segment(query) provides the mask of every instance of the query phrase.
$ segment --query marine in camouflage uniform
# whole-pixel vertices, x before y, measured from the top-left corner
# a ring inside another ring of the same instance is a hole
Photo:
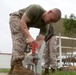
[[[45,38],[45,41],[46,41],[45,50],[44,50],[44,61],[45,61],[45,64],[44,67],[45,67],[45,75],[47,74],[49,74],[49,68],[51,64],[51,68],[53,72],[57,69],[57,58],[56,58],[56,54],[57,54],[56,47],[57,46],[57,39],[54,33],[54,30],[53,28],[52,25],[49,27],[50,29],[49,29],[47,37]],[[50,35],[50,36],[49,35]],[[48,36],[49,36],[49,37]]]
[[[24,48],[25,48],[25,39],[27,38],[24,35],[22,32],[20,26],[21,23],[20,24],[21,14],[24,13],[24,10],[26,11],[26,13],[30,13],[26,15],[30,16],[30,18],[33,18],[29,14],[31,14],[32,12],[34,12],[34,14],[36,14],[37,13],[37,11],[36,12],[34,11],[35,9],[38,10],[39,12],[38,12],[39,14],[35,15],[38,16],[34,19],[34,22],[32,21],[26,25],[28,26],[28,29],[29,27],[36,27],[36,28],[40,28],[41,29],[40,34],[43,34],[43,35],[46,33],[46,24],[41,20],[41,18],[38,18],[38,17],[40,17],[42,13],[43,14],[46,11],[42,9],[42,8],[39,6],[38,5],[32,5],[27,10],[26,9],[20,10],[19,12],[14,12],[14,13],[10,14],[10,22],[9,23],[10,23],[10,29],[11,29],[12,38],[13,40],[12,41],[13,41],[13,54],[12,54],[12,61],[14,61],[19,59],[24,59]],[[39,10],[37,7],[38,6],[41,9],[40,11]],[[35,22],[37,19],[38,18],[38,21],[37,22]],[[29,10],[33,8],[33,10]],[[41,12],[40,14],[39,12]],[[33,23],[34,25],[32,25]],[[42,11],[41,11],[42,10]],[[36,20],[35,19],[36,19]]]
[[[11,34],[12,38],[12,43],[13,47],[12,52],[11,65],[11,69],[9,73],[10,75],[12,70],[14,71],[14,68],[13,70],[15,63],[16,65],[16,61],[18,61],[17,64],[20,63],[21,63],[25,56],[24,50],[25,48],[25,42],[26,38],[22,32],[21,30],[20,23],[21,25],[20,21],[22,16],[25,11],[26,11],[28,17],[31,19],[34,17],[29,15],[32,14],[30,15],[35,15],[37,16],[33,19],[35,20],[33,20],[29,23],[27,24],[28,28],[31,27],[41,28],[40,29],[40,34],[45,35],[46,31],[46,26],[45,22],[41,19],[41,16],[45,11],[41,6],[37,5],[30,5],[30,6],[24,9],[22,9],[17,12],[11,13],[10,16],[10,22],[9,20],[11,32],[12,36]],[[22,71],[21,74],[24,73],[22,74],[26,73],[28,75],[27,71],[28,72],[28,70],[24,71],[26,72]],[[33,73],[28,73],[30,74],[31,74]]]
[[[45,26],[51,22],[56,22],[60,19],[61,15],[61,13],[59,9],[53,9],[51,13],[51,11],[46,11],[39,5],[34,4],[32,5],[31,5],[23,9],[20,9],[19,11],[11,13],[10,15],[10,19],[9,21],[11,33],[12,39],[12,43],[13,47],[12,52],[11,64],[11,68],[8,74],[12,74],[16,75],[14,74],[26,75],[24,74],[29,75],[33,75],[33,73],[31,70],[30,72],[26,69],[24,68],[22,64],[22,60],[24,59],[25,55],[24,51],[25,47],[25,41],[28,41],[25,39],[30,39],[28,37],[29,35],[31,40],[30,41],[28,40],[29,42],[29,43],[34,41],[34,40],[31,35],[30,35],[28,30],[30,26],[31,27],[39,28],[40,29],[40,33],[36,41],[37,41],[39,45],[39,49],[41,45],[41,41],[38,41],[44,39],[45,33],[46,35],[47,27]]]

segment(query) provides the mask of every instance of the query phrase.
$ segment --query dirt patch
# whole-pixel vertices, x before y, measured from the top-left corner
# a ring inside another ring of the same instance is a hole
[[[63,71],[76,71],[76,66],[68,66],[70,67],[63,68]]]

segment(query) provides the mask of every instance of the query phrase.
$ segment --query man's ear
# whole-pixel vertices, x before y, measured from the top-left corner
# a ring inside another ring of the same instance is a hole
[[[52,11],[53,10],[49,10],[48,13],[51,13]]]

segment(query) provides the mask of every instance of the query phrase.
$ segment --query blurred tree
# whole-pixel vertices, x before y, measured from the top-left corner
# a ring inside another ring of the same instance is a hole
[[[64,31],[65,35],[70,36],[74,36],[76,33],[76,16],[73,14],[71,14],[68,18],[66,14],[63,22]]]
[[[76,38],[76,16],[73,14],[71,14],[68,18],[66,14],[65,17],[63,21],[64,33],[67,37],[68,35],[70,39],[72,36],[72,38]],[[76,43],[72,42],[75,40],[70,40],[73,41],[69,44],[71,45],[70,48],[72,46],[70,58],[71,58],[69,61],[71,64],[72,57],[73,55],[73,45]]]

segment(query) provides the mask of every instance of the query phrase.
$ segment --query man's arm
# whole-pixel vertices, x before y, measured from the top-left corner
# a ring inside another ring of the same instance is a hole
[[[44,35],[40,34],[39,34],[36,39],[37,44],[38,42],[39,48],[38,50],[40,50],[41,47],[44,39],[46,37]]]
[[[30,20],[27,16],[26,13],[22,16],[21,21],[21,29],[25,36],[27,40],[26,39],[26,43],[32,43],[34,40],[30,34],[27,26],[27,23],[31,21]]]
[[[49,26],[48,35],[46,35],[44,40],[45,40],[46,43],[54,34],[55,36],[54,31],[54,29],[51,25]]]
[[[46,43],[54,34],[50,33],[50,34],[46,36],[44,40],[45,40]]]

